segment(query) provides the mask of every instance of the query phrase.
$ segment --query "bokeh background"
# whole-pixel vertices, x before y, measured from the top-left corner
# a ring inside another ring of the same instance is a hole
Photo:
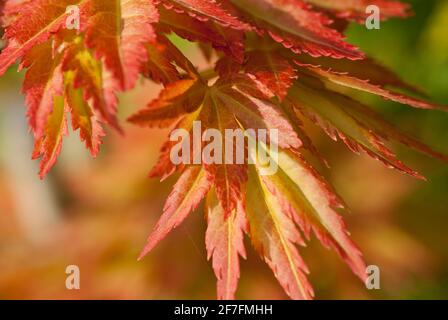
[[[160,88],[148,82],[141,82],[137,89],[121,96],[120,114],[126,133],[124,137],[110,131],[98,159],[91,159],[75,132],[65,139],[62,154],[52,173],[43,182],[38,179],[38,163],[31,160],[32,138],[27,129],[23,96],[19,93],[23,74],[10,70],[0,81],[0,299],[215,299],[215,278],[206,257],[204,243],[205,221],[202,209],[196,212],[140,263],[136,259],[159,215],[174,180],[161,183],[147,178],[147,173],[156,160],[160,145],[167,135],[167,131],[138,129],[124,122],[127,117],[155,97]],[[308,126],[309,132],[333,168],[322,172],[332,181],[352,210],[345,218],[355,240],[364,252],[367,263],[378,265],[381,270],[381,290],[367,290],[334,253],[326,250],[315,240],[301,252],[311,269],[310,279],[319,299],[448,299],[448,165],[398,146],[394,149],[404,161],[426,175],[429,182],[418,181],[386,168],[365,156],[352,155],[342,144],[334,144],[315,128]],[[423,88],[434,101],[448,104],[448,0],[416,0],[412,2],[416,15],[406,20],[393,20],[382,24],[381,29],[368,31],[362,26],[351,26],[348,31],[349,40],[397,72],[406,80]],[[448,114],[417,110],[369,96],[360,96],[390,120],[438,150],[448,153]],[[237,297],[243,299],[282,299],[287,298],[269,269],[250,248],[247,240],[248,260],[242,262],[241,279]],[[65,288],[66,266],[79,265],[81,272],[81,290],[70,291]],[[177,42],[197,66],[206,63],[194,46],[184,42]]]

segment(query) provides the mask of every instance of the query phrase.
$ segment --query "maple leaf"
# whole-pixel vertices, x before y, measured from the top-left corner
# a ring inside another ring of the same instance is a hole
[[[148,58],[145,49],[146,44],[155,41],[156,35],[152,24],[157,22],[159,17],[156,9],[152,1],[142,0],[123,1],[119,0],[104,1],[98,0],[89,0],[86,9],[86,14],[88,18],[85,28],[86,35],[85,40],[88,47],[94,50],[96,54],[96,58],[104,58],[105,65],[110,69],[113,74],[115,79],[119,81],[121,89],[130,89],[134,86],[143,65]]]
[[[44,177],[55,163],[61,149],[62,135],[67,134],[66,129],[65,111],[70,111],[72,118],[72,126],[74,130],[80,129],[81,138],[94,156],[98,155],[101,138],[104,134],[99,122],[100,115],[109,118],[111,123],[116,123],[114,116],[108,113],[106,99],[103,95],[103,85],[94,68],[98,66],[96,61],[87,51],[83,51],[79,43],[74,43],[67,47],[64,55],[53,51],[51,42],[45,42],[33,48],[25,57],[21,64],[21,68],[27,68],[23,89],[28,107],[29,122],[34,134],[36,142],[36,149],[32,158],[37,158],[42,155],[40,176]],[[41,143],[44,134],[48,142],[48,131],[50,127],[53,138],[59,140],[58,144]],[[88,103],[90,99],[94,100],[93,105],[98,108],[98,112],[93,111]],[[60,108],[60,103],[56,104],[54,99],[61,99],[64,104],[62,111],[55,109]],[[54,130],[58,122],[61,130]],[[48,57],[53,57],[48,64]],[[85,87],[84,92],[79,87]],[[113,106],[111,112],[115,112]],[[47,157],[50,153],[52,157]]]
[[[53,109],[46,122],[43,134],[40,138],[36,139],[34,152],[33,153],[33,159],[35,159],[42,156],[40,168],[40,175],[42,179],[55,163],[62,147],[62,140],[63,136],[68,135],[63,96],[54,96],[52,101],[53,105]]]
[[[216,1],[204,0],[162,0],[161,2],[166,8],[180,12],[186,13],[190,16],[200,21],[212,21],[233,29],[249,31],[249,26],[234,16],[229,6],[224,7],[224,4]]]
[[[245,72],[251,75],[264,86],[270,91],[272,96],[277,96],[278,99],[282,101],[287,95],[289,89],[296,78],[297,77],[296,72],[289,62],[278,55],[272,54],[268,51],[264,50],[265,51],[255,51],[248,54],[247,61],[245,68]]]
[[[162,83],[166,85],[170,84],[182,79],[182,76],[178,69],[179,67],[192,78],[197,78],[197,70],[178,48],[171,43],[164,35],[158,35],[156,43],[147,43],[147,51],[149,58],[143,66],[142,70],[142,74],[147,77],[158,83]]]
[[[233,211],[231,215],[227,217],[214,192],[212,191],[208,194],[205,208],[207,215],[208,226],[206,234],[206,239],[208,258],[213,258],[213,267],[218,280],[217,285],[217,294],[219,299],[233,299],[236,291],[240,272],[239,261],[239,256],[246,258],[244,243],[244,233],[248,229],[243,203],[238,203],[237,209]]]
[[[295,245],[304,245],[313,232],[326,247],[334,249],[362,281],[366,279],[365,266],[359,250],[350,238],[338,210],[343,207],[342,202],[323,178],[299,156],[302,147],[317,152],[302,129],[298,116],[299,112],[319,123],[333,139],[338,135],[355,152],[364,151],[388,165],[422,179],[422,176],[399,161],[385,145],[385,140],[392,139],[444,160],[448,159],[407,135],[402,133],[383,120],[371,110],[351,98],[332,90],[336,84],[370,92],[400,102],[408,103],[416,107],[437,108],[434,104],[390,91],[387,86],[418,92],[415,88],[402,81],[390,71],[371,60],[336,60],[323,56],[319,58],[288,53],[272,44],[246,53],[245,62],[239,65],[226,58],[219,59],[216,68],[219,79],[210,87],[199,79],[185,80],[189,89],[177,91],[169,100],[164,98],[164,93],[154,103],[160,108],[148,107],[129,119],[137,124],[169,126],[177,123],[176,128],[191,130],[193,121],[200,119],[205,128],[215,128],[222,132],[224,128],[276,128],[280,130],[280,151],[277,156],[279,171],[273,176],[264,177],[250,165],[203,165],[204,170],[212,177],[212,189],[207,197],[206,206],[209,218],[209,226],[206,239],[209,257],[213,257],[213,264],[218,281],[218,298],[233,298],[239,274],[238,256],[244,253],[240,237],[243,230],[249,234],[255,247],[274,272],[290,298],[309,299],[314,295],[306,276],[308,270]],[[175,167],[169,164],[169,153],[174,144],[168,141],[163,147],[161,157],[152,173],[165,178],[177,171],[184,171],[185,167]],[[223,252],[216,239],[221,239],[223,245],[231,243],[228,238],[231,231],[239,233],[229,252]],[[185,100],[191,101],[194,90],[198,93],[199,100],[184,104]],[[151,240],[143,252],[144,254],[154,247]],[[238,222],[233,220],[244,213],[246,217]],[[331,87],[325,86],[325,81],[334,82]],[[257,49],[257,43],[249,46]],[[246,219],[249,227],[244,227]],[[192,90],[193,83],[198,86]]]
[[[5,11],[6,15],[4,19],[11,19],[11,22],[6,24],[6,29],[4,37],[8,42],[8,46],[0,53],[0,76],[13,64],[18,60],[21,60],[34,47],[49,40],[52,35],[64,28],[68,14],[66,11],[66,7],[77,4],[82,6],[86,1],[81,0],[77,1],[71,0],[54,1],[50,0],[31,0],[27,1],[18,1]]]
[[[223,52],[228,55],[232,56],[235,60],[241,62],[244,58],[244,32],[230,28],[226,28],[213,20],[199,20],[194,18],[189,15],[181,14],[175,11],[162,8],[160,10],[161,18],[160,16],[161,23],[158,27],[165,32],[173,32],[182,37],[191,41],[198,41],[201,43],[211,44],[214,48]]]
[[[158,98],[150,103],[146,108],[129,118],[130,121],[141,126],[152,127],[159,127],[161,128],[170,126],[180,118],[199,107],[203,100],[205,95],[205,89],[204,84],[192,79],[183,79],[169,84],[162,90]]]
[[[101,65],[86,48],[82,42],[82,38],[77,38],[72,42],[67,44],[64,53],[61,64],[62,69],[66,76],[66,84],[67,88],[66,92],[67,102],[73,111],[80,103],[73,103],[73,99],[77,99],[76,95],[82,94],[83,106],[79,111],[89,114],[88,119],[83,120],[89,128],[84,128],[93,134],[87,138],[95,141],[96,139],[92,129],[95,127],[93,118],[95,113],[89,109],[91,109],[87,102],[90,101],[97,114],[96,118],[100,118],[118,129],[118,122],[115,115],[117,102],[115,95],[116,90],[116,86],[112,84],[107,71],[102,69]],[[72,117],[80,117],[75,112]],[[94,143],[87,143],[90,145],[96,144]]]
[[[28,111],[29,123],[35,137],[35,149],[33,155],[33,159],[42,155],[40,174],[42,178],[55,163],[61,149],[62,143],[62,137],[66,132],[65,116],[63,99],[64,87],[63,73],[59,63],[60,57],[53,59],[52,63],[47,62],[49,56],[53,54],[52,49],[49,43],[45,43],[38,46],[34,47],[26,58],[22,63],[22,67],[28,67],[23,86],[23,90],[26,94],[26,102],[28,106]]]
[[[251,204],[248,208],[248,217],[252,242],[255,247],[260,253],[268,264],[274,271],[277,278],[291,298],[300,299],[311,299],[314,294],[313,290],[306,277],[305,274],[309,272],[307,267],[297,251],[296,244],[304,244],[303,240],[295,226],[292,218],[283,213],[277,200],[267,189],[252,168],[250,182],[248,185],[248,200]]]
[[[346,73],[342,73],[331,70],[326,70],[319,66],[303,65],[305,64],[298,63],[299,66],[303,67],[301,70],[305,73],[310,73],[319,77],[327,84],[331,83],[341,87],[345,87],[377,95],[389,100],[400,103],[412,106],[412,107],[424,109],[434,109],[447,110],[446,106],[439,105],[393,91],[383,87],[383,86],[372,83],[368,80],[361,79]]]
[[[305,246],[313,233],[325,247],[335,250],[361,280],[366,279],[365,266],[361,253],[349,236],[340,214],[345,206],[331,186],[305,159],[309,156],[318,158],[327,164],[304,129],[301,119],[309,118],[335,140],[341,139],[354,153],[364,152],[388,166],[418,178],[424,177],[400,161],[386,142],[397,142],[447,162],[447,157],[397,129],[374,111],[351,96],[354,91],[362,91],[417,108],[447,111],[447,107],[426,101],[421,90],[406,82],[344,40],[343,31],[350,21],[363,22],[366,17],[365,8],[371,4],[381,8],[382,19],[408,16],[409,6],[398,1],[297,0],[9,0],[0,2],[0,13],[6,46],[0,54],[0,76],[16,62],[26,71],[23,87],[30,127],[35,139],[33,158],[41,158],[40,177],[44,177],[55,163],[60,152],[70,116],[72,128],[79,131],[80,137],[93,156],[98,155],[106,124],[122,131],[117,119],[118,93],[132,89],[140,76],[164,85],[159,96],[127,120],[137,125],[149,128],[170,128],[172,133],[183,130],[190,155],[182,158],[186,163],[173,163],[171,155],[180,145],[170,139],[163,144],[160,157],[150,174],[163,180],[177,172],[180,176],[167,200],[161,217],[150,236],[140,258],[150,251],[193,212],[204,198],[207,221],[206,244],[208,257],[212,262],[217,281],[218,299],[235,298],[239,276],[239,257],[245,258],[244,234],[248,235],[261,257],[269,266],[288,295],[295,299],[311,299],[315,295],[307,278],[308,268],[300,255],[298,246]],[[211,64],[212,48],[218,52],[215,67],[201,73],[170,40],[171,33],[197,43]],[[264,175],[265,163],[247,145],[255,139],[247,130],[278,130],[278,142],[268,136],[256,140],[278,169],[273,175]],[[224,137],[227,130],[244,132],[244,146],[227,145],[226,141],[212,141],[222,147],[221,162],[206,163],[203,158],[220,156],[206,144],[214,139],[210,130]],[[80,30],[67,30],[66,21],[69,16],[66,8],[72,5],[79,7]],[[206,140],[194,141],[195,130]],[[237,154],[242,151],[245,155],[239,160]]]
[[[392,71],[388,69],[376,61],[370,58],[366,58],[362,60],[333,59],[325,57],[310,57],[304,54],[292,56],[288,51],[283,50],[278,53],[295,62],[296,65],[301,66],[299,65],[311,66],[322,69],[326,71],[338,74],[343,74],[357,79],[364,82],[369,82],[374,85],[384,87],[390,87],[420,94],[422,94],[421,90],[405,82]]]
[[[266,31],[274,40],[291,49],[294,53],[304,52],[314,56],[330,56],[336,58],[342,58],[359,59],[364,56],[353,46],[343,41],[343,36],[337,31],[329,27],[331,20],[321,13],[312,11],[308,5],[301,0],[233,0],[232,3],[239,9],[244,12],[244,16],[257,26],[262,31]]]
[[[221,157],[227,157],[218,163],[220,164],[212,164],[204,166],[210,175],[214,177],[214,187],[221,206],[223,209],[225,219],[236,210],[240,202],[244,202],[244,195],[242,187],[247,179],[246,166],[242,164],[237,164],[237,158],[238,146],[235,144],[229,146],[223,141],[221,141],[224,153]],[[205,120],[205,125],[204,132],[209,129],[217,129],[223,138],[225,135],[225,130],[235,130],[240,128],[234,114],[224,107],[226,106],[215,91],[212,91],[205,97],[203,110],[200,115],[201,119]],[[213,138],[206,135],[203,137],[207,140]],[[232,151],[229,150],[231,147]]]
[[[291,99],[302,113],[321,126],[332,139],[337,140],[339,136],[351,150],[358,153],[362,150],[386,164],[411,175],[422,178],[419,174],[406,166],[401,162],[395,158],[394,154],[385,146],[381,136],[381,132],[372,130],[371,126],[366,125],[362,118],[357,117],[355,113],[351,112],[350,106],[358,106],[357,102],[340,94],[324,90],[317,84],[298,81],[291,92]]]
[[[263,177],[263,182],[270,193],[275,196],[281,211],[299,225],[306,238],[310,239],[310,231],[314,232],[319,239],[326,247],[335,249],[361,280],[365,280],[366,276],[364,263],[359,250],[350,239],[342,219],[336,210],[344,208],[344,204],[329,186],[327,182],[299,156],[289,151],[282,150],[277,156],[279,169],[276,175]]]
[[[274,210],[271,204],[266,204],[262,212],[271,215],[273,220],[271,231],[257,225],[262,217],[257,216],[259,212],[254,213],[255,203],[254,198],[245,199],[245,194],[251,195],[254,181],[247,178],[247,166],[235,164],[210,165],[204,164],[204,169],[212,179],[214,191],[219,207],[215,209],[223,214],[222,219],[234,219],[235,215],[241,214],[240,203],[246,203],[248,215],[249,225],[255,224],[249,231],[257,248],[271,248],[276,251],[269,253],[265,250],[260,249],[261,254],[277,274],[280,282],[292,298],[312,298],[312,292],[303,272],[304,265],[293,246],[294,243],[303,243],[294,225],[294,221],[300,222],[309,238],[309,230],[312,226],[319,238],[329,246],[333,246],[348,262],[359,276],[363,277],[360,265],[363,266],[354,247],[344,234],[342,225],[338,217],[332,219],[331,215],[337,216],[331,209],[322,209],[322,205],[316,204],[306,214],[311,215],[320,214],[324,216],[303,218],[302,211],[297,211],[295,220],[290,213],[282,209],[288,207],[285,201],[281,202],[283,198],[270,192],[267,186],[259,199],[265,198],[267,194],[278,202],[278,210]],[[175,118],[184,117],[191,125],[187,126],[190,130],[195,119],[202,119],[204,133],[207,128],[215,128],[222,132],[224,128],[235,129],[241,126],[248,128],[277,128],[280,132],[279,146],[286,149],[295,150],[301,147],[302,143],[280,109],[270,102],[246,94],[238,90],[238,82],[232,82],[228,79],[217,82],[205,91],[202,101],[196,101],[198,108],[188,112],[182,107],[183,115],[175,112]],[[162,98],[165,104],[160,109],[150,106],[130,119],[137,124],[153,126],[154,118],[158,125],[163,124],[158,119],[163,109],[167,114],[167,120],[172,111],[182,106],[176,98],[166,105],[167,100]],[[170,150],[169,144],[164,146],[164,152],[156,168],[169,168],[170,164],[160,165],[169,160],[166,153]],[[232,294],[237,273],[232,273],[226,281],[231,281],[225,292]],[[333,222],[323,224],[333,226],[329,231],[317,223],[324,218]],[[149,252],[154,246],[154,241],[152,236],[142,254]],[[222,263],[214,261],[216,273],[221,280],[220,272],[216,268],[223,268]],[[223,284],[218,280],[219,297],[226,297],[226,293],[221,293]],[[208,231],[209,239],[226,236],[222,234],[212,234]],[[296,176],[290,178],[292,181],[303,180],[304,176]],[[176,170],[170,170],[161,174],[164,178]],[[236,269],[236,265],[226,266],[227,270]],[[260,239],[265,232],[269,234],[265,240]],[[257,92],[257,87],[253,83],[252,92]],[[337,233],[334,241],[331,231]],[[289,223],[285,222],[286,217],[292,220]],[[334,201],[329,194],[327,199]],[[160,98],[154,102],[160,104]],[[213,247],[217,244],[207,244]],[[290,288],[295,282],[295,288]],[[317,188],[321,186],[315,182]],[[247,190],[244,189],[247,181]],[[183,96],[187,98],[191,94]]]
[[[55,99],[61,97],[66,105],[63,109],[71,113],[72,126],[75,130],[80,129],[81,138],[94,156],[98,155],[101,138],[104,134],[100,121],[109,124],[121,131],[120,127],[116,118],[117,92],[132,88],[149,58],[145,48],[156,40],[153,24],[158,21],[158,13],[155,6],[151,1],[137,0],[128,1],[72,0],[57,1],[47,0],[31,0],[27,1],[7,1],[3,24],[7,27],[4,36],[7,41],[7,45],[0,55],[0,76],[6,69],[17,61],[21,61],[20,68],[27,68],[23,90],[26,95],[30,123],[36,142],[35,158],[42,156],[40,177],[45,175],[54,164],[61,148],[61,137],[55,138],[67,130],[55,130],[57,114]],[[82,29],[76,33],[65,29],[69,12],[65,7],[78,5]],[[44,135],[47,142],[51,136],[59,143],[41,143]],[[61,119],[66,119],[63,111]],[[62,127],[66,120],[61,121]]]
[[[201,132],[205,132],[207,129],[214,128],[221,132],[224,137],[226,129],[238,129],[239,125],[235,118],[234,113],[242,123],[251,128],[261,128],[265,129],[276,128],[280,131],[280,146],[299,148],[301,143],[290,124],[282,117],[280,112],[271,103],[248,96],[232,88],[233,82],[218,82],[212,88],[207,88],[202,82],[193,80],[182,80],[166,88],[158,99],[153,102],[145,109],[130,118],[131,121],[142,126],[170,126],[183,117],[182,127],[191,131],[194,121],[201,120],[202,124]],[[246,179],[244,165],[207,165],[206,169],[215,180],[215,188],[225,212],[229,214],[234,210],[241,199],[241,186]],[[166,153],[170,149],[164,144],[163,160],[169,160]],[[166,177],[168,172],[164,172],[161,176]],[[168,142],[168,146],[176,144]],[[166,164],[165,169],[171,167]]]
[[[154,229],[153,233],[149,236],[147,245],[143,251],[140,257],[141,258],[145,255],[161,240],[173,229],[179,226],[183,221],[200,203],[210,189],[212,184],[212,179],[202,167],[198,166],[194,167],[190,167],[185,170],[173,189],[166,202],[164,209],[164,213]]]

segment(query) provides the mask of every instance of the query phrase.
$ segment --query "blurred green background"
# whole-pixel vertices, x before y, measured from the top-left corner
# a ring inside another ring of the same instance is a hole
[[[125,137],[109,131],[100,156],[92,160],[74,132],[65,140],[61,157],[56,167],[44,182],[37,179],[38,163],[31,161],[32,140],[27,128],[23,98],[20,94],[22,75],[10,70],[0,81],[0,298],[11,299],[131,298],[136,299],[215,299],[215,280],[204,249],[205,219],[200,209],[164,241],[142,263],[135,260],[159,214],[173,181],[160,182],[145,177],[156,160],[158,151],[167,131],[141,130],[125,123]],[[448,165],[398,146],[394,149],[403,160],[427,176],[428,182],[417,181],[386,168],[365,156],[352,155],[343,145],[333,143],[314,128],[311,133],[333,169],[324,171],[353,211],[345,217],[354,239],[363,251],[368,264],[378,265],[381,270],[381,290],[367,290],[335,254],[322,248],[316,240],[301,251],[311,270],[310,278],[318,299],[448,299]],[[448,104],[448,0],[413,0],[415,15],[407,20],[393,20],[383,23],[380,30],[367,30],[362,26],[351,26],[348,31],[349,40],[399,74],[410,83],[418,85],[435,101]],[[369,96],[361,96],[390,120],[438,150],[448,153],[448,115],[440,112],[416,110]],[[286,297],[270,271],[251,249],[247,240],[248,260],[242,262],[241,279],[237,297],[244,299],[282,299]],[[148,82],[142,82],[138,88],[121,96],[120,116],[122,120],[156,96],[160,88]],[[73,263],[81,269],[81,291],[70,291],[65,288],[65,268]],[[194,47],[182,43],[183,48],[198,66],[206,63]]]

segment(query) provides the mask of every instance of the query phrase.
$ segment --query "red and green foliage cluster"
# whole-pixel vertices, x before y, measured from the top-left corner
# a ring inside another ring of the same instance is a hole
[[[218,279],[218,298],[234,298],[239,276],[239,258],[245,256],[244,235],[248,234],[253,245],[272,270],[289,296],[295,299],[309,299],[315,296],[306,276],[308,269],[297,250],[314,234],[324,246],[335,250],[359,278],[365,279],[365,266],[360,252],[349,237],[339,212],[344,206],[329,184],[306,162],[305,157],[322,158],[303,128],[303,118],[310,119],[334,140],[342,140],[352,152],[369,154],[386,165],[418,178],[422,176],[401,162],[386,145],[386,141],[396,141],[430,155],[446,160],[447,158],[398,130],[370,109],[350,96],[352,92],[363,91],[397,102],[424,109],[442,109],[446,108],[402,93],[406,91],[418,95],[419,91],[345,41],[343,31],[350,21],[363,23],[366,17],[365,10],[370,3],[381,8],[382,19],[409,15],[409,6],[397,1],[380,0],[26,0],[2,0],[0,7],[6,45],[0,55],[0,75],[19,60],[20,69],[26,69],[23,91],[28,109],[29,125],[35,138],[34,158],[41,158],[40,176],[44,177],[55,163],[68,130],[67,117],[94,157],[98,154],[106,124],[121,131],[116,115],[118,103],[117,94],[135,87],[139,77],[145,77],[165,86],[158,98],[128,120],[143,127],[166,127],[192,130],[193,121],[201,120],[203,129],[279,129],[278,172],[271,176],[259,175],[262,164],[174,165],[169,157],[173,142],[165,142],[159,160],[151,174],[163,178],[179,172],[180,177],[168,199],[161,218],[148,240],[143,256],[191,213],[204,198],[208,225],[206,236],[207,251]],[[199,71],[166,36],[172,33],[198,43],[206,56],[215,48],[218,58],[213,70]],[[69,14],[65,8],[72,5],[79,7],[80,30],[68,30],[65,25]]]

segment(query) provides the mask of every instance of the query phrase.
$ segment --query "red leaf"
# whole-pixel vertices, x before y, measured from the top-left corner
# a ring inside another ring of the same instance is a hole
[[[302,113],[321,127],[333,140],[342,139],[349,149],[356,153],[364,151],[375,159],[379,160],[388,166],[395,168],[417,178],[424,179],[419,173],[411,169],[398,160],[394,154],[386,147],[381,137],[381,133],[375,131],[369,126],[364,123],[361,118],[356,117],[350,110],[351,106],[356,106],[357,102],[347,97],[337,93],[329,91],[310,81],[302,82],[299,80],[292,90],[290,96],[291,100]]]
[[[73,89],[82,89],[83,95],[85,101],[91,101],[94,108],[105,122],[120,130],[116,116],[118,102],[116,96],[118,89],[114,80],[112,80],[107,70],[103,69],[100,63],[96,61],[89,51],[85,47],[80,38],[67,45],[64,54],[62,61],[62,68],[64,72],[73,72]]]
[[[277,129],[279,134],[278,142],[280,147],[297,149],[301,147],[302,143],[298,137],[292,126],[286,119],[281,110],[275,105],[269,101],[243,93],[233,87],[234,84],[230,81],[225,81],[216,83],[216,96],[242,123],[244,128],[249,129]],[[258,90],[254,86],[253,91]]]
[[[387,100],[409,105],[416,108],[425,109],[431,109],[448,110],[448,107],[432,103],[416,98],[412,97],[386,89],[380,85],[371,84],[369,80],[360,79],[343,73],[334,72],[330,70],[325,70],[319,67],[301,64],[299,65],[304,68],[305,72],[310,72],[320,77],[326,81],[341,86],[362,91],[380,96]]]
[[[163,214],[152,233],[148,238],[148,242],[140,256],[141,259],[156,246],[157,243],[161,240],[173,229],[179,226],[183,221],[199,204],[211,187],[212,181],[205,171],[200,167],[189,167],[184,172],[174,187],[166,202]]]
[[[54,100],[54,96],[63,96],[63,79],[61,69],[59,66],[59,59],[53,56],[52,48],[50,43],[44,43],[33,48],[21,64],[21,68],[28,68],[23,85],[22,92],[26,94],[26,104],[28,107],[29,124],[36,138],[40,138],[42,136],[47,119],[52,110]]]
[[[238,208],[232,212],[232,214],[226,218],[225,213],[216,196],[215,192],[211,191],[207,198],[206,207],[208,226],[206,234],[206,242],[208,257],[209,259],[213,258],[213,267],[217,280],[217,291],[218,299],[234,299],[240,273],[239,256],[246,257],[243,239],[244,233],[247,229],[247,223],[242,203],[239,203]]]
[[[156,43],[147,43],[147,49],[149,58],[143,67],[142,73],[146,76],[152,78],[155,82],[162,83],[165,85],[181,80],[182,76],[177,69],[178,66],[185,71],[191,78],[197,78],[198,76],[196,68],[192,64],[174,44],[173,44],[164,36],[159,35]]]
[[[253,245],[273,271],[278,280],[290,297],[294,299],[311,299],[314,295],[313,290],[305,275],[308,271],[307,267],[300,256],[294,244],[304,244],[303,240],[290,217],[289,217],[282,212],[277,201],[273,195],[271,195],[253,169],[250,169],[249,182],[247,190],[247,213],[250,229],[250,234]]]
[[[192,79],[185,79],[169,84],[160,94],[159,98],[151,102],[146,109],[142,110],[128,119],[130,121],[141,126],[150,127],[167,127],[174,124],[175,122],[188,113],[195,111],[200,105],[204,97],[205,91],[205,86],[201,83]]]
[[[231,56],[236,60],[241,63],[243,62],[244,54],[244,32],[242,31],[224,27],[223,26],[212,21],[202,21],[192,18],[187,15],[183,15],[170,10],[161,9],[161,21],[160,30],[167,32],[174,32],[178,35],[190,41],[198,41],[211,44],[216,49],[222,51],[227,55]]]
[[[249,53],[245,67],[245,71],[256,78],[254,79],[269,90],[282,101],[283,101],[287,94],[289,89],[293,82],[297,77],[294,68],[289,63],[289,62],[273,52],[265,51],[256,51]]]
[[[251,29],[247,24],[241,21],[230,12],[229,7],[224,8],[222,4],[215,0],[162,0],[162,2],[167,9],[173,9],[177,12],[187,12],[189,16],[203,22],[212,20],[210,21],[216,22],[225,27],[229,27],[238,30],[243,30],[247,31]]]
[[[341,201],[318,173],[313,169],[300,157],[290,152],[280,152],[277,157],[279,169],[276,175],[262,177],[266,187],[276,198],[284,214],[295,221],[309,240],[311,229],[324,246],[335,249],[360,279],[366,281],[366,267],[361,257],[361,253],[349,237],[344,222],[336,210],[344,207]]]
[[[85,141],[86,147],[91,150],[91,154],[95,157],[99,152],[100,145],[102,144],[102,138],[105,134],[98,118],[88,103],[84,98],[83,90],[74,88],[73,80],[69,80],[70,75],[66,75],[66,80],[65,92],[66,102],[70,110],[73,130],[80,130],[80,137],[82,141]]]
[[[345,42],[343,36],[335,30],[329,27],[331,21],[321,13],[317,12],[311,10],[309,5],[301,0],[232,0],[232,3],[240,10],[245,13],[246,17],[262,30],[267,32],[274,40],[296,53],[304,52],[314,56],[330,56],[334,58],[340,58],[359,59],[364,56],[353,46]]]
[[[21,4],[19,15],[6,29],[4,38],[8,39],[8,46],[0,53],[0,76],[13,64],[21,59],[34,47],[46,41],[64,25],[66,18],[65,7],[75,2],[72,0],[62,0],[57,2],[50,0],[32,0]]]
[[[120,89],[130,89],[134,86],[142,67],[148,58],[146,51],[146,44],[150,42],[155,41],[156,37],[152,24],[157,22],[159,17],[152,0],[133,0],[127,1],[111,0],[107,1],[97,0],[90,0],[86,10],[89,17],[85,28],[86,34],[86,43],[89,48],[94,49],[97,58],[104,58],[105,63],[119,83]]]
[[[65,114],[64,101],[62,96],[53,96],[54,100],[53,111],[48,117],[44,130],[41,136],[36,138],[35,148],[33,154],[33,159],[36,159],[42,156],[40,166],[40,170],[39,174],[42,180],[54,165],[60,153],[62,146],[62,140],[63,136],[67,135],[67,127]]]
[[[416,88],[416,87],[405,82],[393,72],[372,59],[368,58],[361,60],[333,59],[325,57],[321,57],[313,58],[303,54],[299,55],[292,55],[284,50],[280,53],[283,55],[287,54],[287,57],[294,61],[298,66],[308,65],[325,70],[327,72],[350,76],[359,80],[370,83],[377,86],[388,86],[421,94],[420,90]]]
[[[244,152],[244,146],[239,145],[238,138],[232,138],[231,144],[227,146],[228,138],[225,130],[241,130],[233,114],[223,105],[221,100],[212,92],[207,95],[204,104],[205,107],[201,114],[201,120],[205,130],[214,129],[219,131],[222,139],[221,141],[212,141],[221,145],[222,153],[219,163],[205,163],[205,167],[210,176],[214,176],[214,183],[217,196],[226,218],[230,216],[233,211],[237,209],[239,203],[244,203],[244,199],[243,186],[247,179],[246,155],[245,153],[242,162],[238,163],[238,153]]]

